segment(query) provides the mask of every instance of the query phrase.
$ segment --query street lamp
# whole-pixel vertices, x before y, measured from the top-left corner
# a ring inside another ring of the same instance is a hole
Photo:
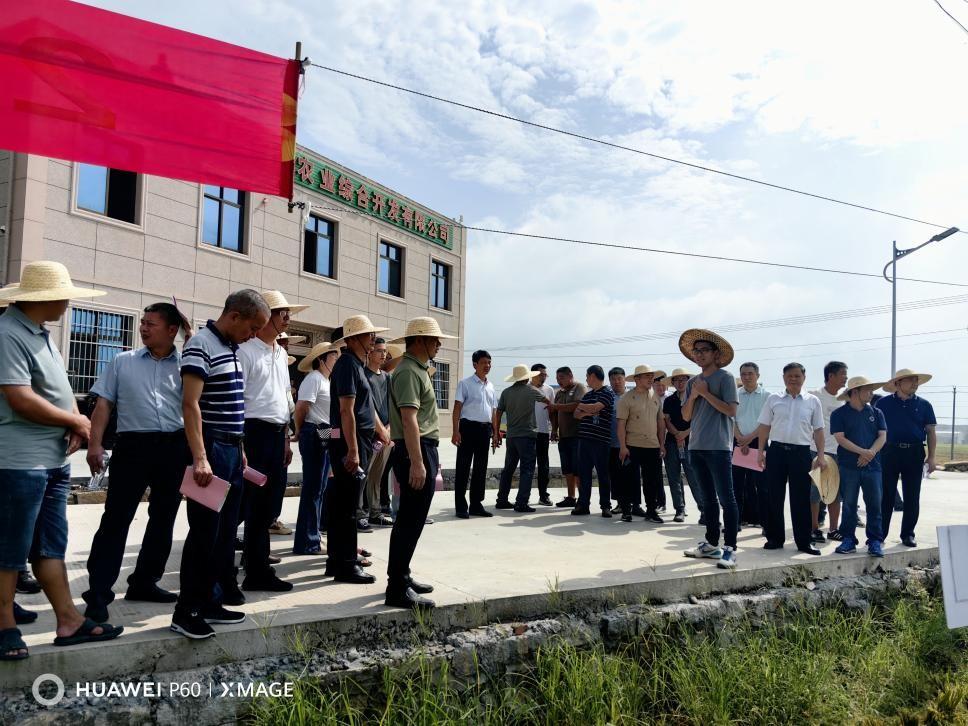
[[[891,347],[891,365],[890,372],[892,376],[896,370],[896,307],[897,303],[896,286],[896,261],[930,244],[944,239],[960,231],[958,227],[952,227],[934,236],[927,241],[915,247],[906,249],[898,249],[895,240],[893,244],[892,260],[885,265],[882,273],[885,279],[892,284],[892,324]],[[891,278],[886,275],[888,267],[892,268]]]

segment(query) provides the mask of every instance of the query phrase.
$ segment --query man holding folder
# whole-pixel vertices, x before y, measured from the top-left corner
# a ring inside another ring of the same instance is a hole
[[[734,457],[734,461],[742,461],[742,464],[733,463],[733,480],[741,524],[765,524],[764,516],[767,509],[767,493],[762,474],[757,462],[757,451],[760,447],[757,432],[759,415],[769,395],[758,382],[760,375],[758,365],[753,362],[745,362],[740,367],[740,375],[742,386],[738,392],[738,406],[734,424],[734,443],[739,455]]]

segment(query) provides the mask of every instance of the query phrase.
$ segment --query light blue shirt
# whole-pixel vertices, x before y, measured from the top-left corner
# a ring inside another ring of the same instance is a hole
[[[737,414],[735,418],[737,427],[742,435],[746,436],[751,434],[757,429],[759,417],[763,407],[769,395],[759,383],[752,393],[747,391],[744,387],[740,387],[737,394],[738,400]]]
[[[29,318],[13,303],[0,318],[0,386],[30,386],[36,394],[63,411],[72,412],[75,405],[74,394],[61,355],[46,329]],[[6,397],[0,392],[0,469],[30,470],[35,469],[55,469],[67,465],[67,429],[29,421],[13,411]]]
[[[147,347],[121,353],[111,361],[91,389],[92,393],[114,404],[117,410],[117,433],[134,432],[173,432],[184,428],[182,413],[182,382],[180,374],[181,357],[176,348],[166,358],[158,359],[154,358]]]
[[[474,374],[459,381],[456,393],[455,400],[462,403],[460,418],[483,423],[491,423],[493,412],[497,405],[497,398],[493,384],[488,380],[482,380]]]

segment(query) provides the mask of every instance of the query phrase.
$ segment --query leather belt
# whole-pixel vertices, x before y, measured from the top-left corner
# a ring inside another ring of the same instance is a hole
[[[242,434],[218,430],[212,430],[204,433],[204,436],[208,437],[215,441],[236,445],[240,445],[244,439],[244,435]]]

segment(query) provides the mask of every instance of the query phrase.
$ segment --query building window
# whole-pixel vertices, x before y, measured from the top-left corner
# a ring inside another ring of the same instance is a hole
[[[450,295],[450,281],[451,267],[435,260],[431,260],[430,299],[431,306],[442,309],[450,310],[451,306]]]
[[[77,176],[76,205],[79,209],[133,224],[138,224],[137,206],[138,194],[138,173],[85,164],[79,164]]]
[[[208,185],[204,187],[202,238],[204,243],[228,250],[239,252],[243,252],[243,239],[245,199],[245,193],[231,188]]]
[[[378,290],[383,293],[402,298],[403,262],[403,249],[395,245],[381,241],[379,247],[380,253],[378,275]]]
[[[435,369],[433,380],[433,385],[437,402],[438,409],[449,409],[449,401],[450,369],[449,363],[443,363],[435,361],[431,364]]]
[[[121,352],[132,349],[133,345],[135,317],[132,315],[74,308],[71,313],[71,322],[69,342],[68,372],[73,390],[78,394],[87,394],[94,383],[111,361]]]
[[[335,259],[336,243],[335,239],[336,227],[335,223],[314,215],[309,215],[304,233],[304,271],[314,274],[331,278],[335,278]]]

